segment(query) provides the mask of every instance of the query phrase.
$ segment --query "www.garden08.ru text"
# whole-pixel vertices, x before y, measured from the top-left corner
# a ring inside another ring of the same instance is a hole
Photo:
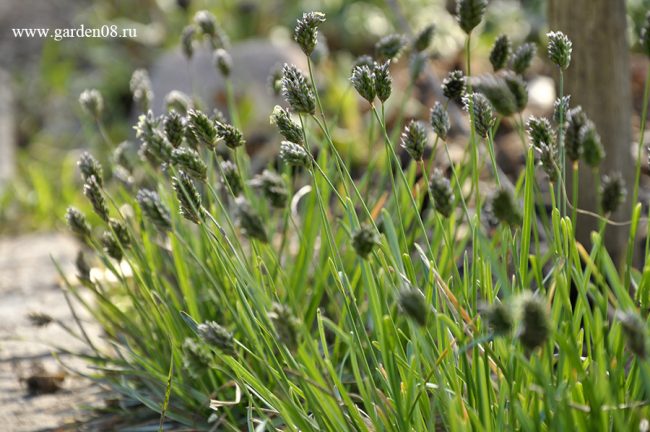
[[[116,25],[106,25],[96,28],[87,28],[83,24],[75,28],[57,28],[53,29],[45,28],[12,28],[14,38],[50,38],[57,42],[69,38],[137,38],[137,28],[120,28]]]

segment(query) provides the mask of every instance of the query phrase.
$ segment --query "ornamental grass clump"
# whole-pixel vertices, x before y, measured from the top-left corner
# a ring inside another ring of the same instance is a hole
[[[527,73],[537,53],[533,42],[516,47],[505,37],[479,36],[487,1],[455,1],[466,43],[462,56],[436,61],[438,65],[462,63],[449,74],[430,67],[428,60],[444,42],[429,25],[413,37],[390,33],[355,60],[352,74],[339,53],[319,62],[313,56],[323,45],[318,28],[328,18],[318,12],[301,13],[292,29],[307,69],[286,65],[269,70],[270,93],[285,99],[269,113],[252,112],[267,105],[232,97],[223,112],[209,108],[204,81],[195,80],[191,96],[175,90],[163,96],[150,93],[144,71],[133,75],[137,141],[111,145],[120,128],[103,128],[97,95],[86,91],[81,99],[85,120],[101,134],[103,143],[92,155],[80,152],[77,173],[81,187],[64,216],[70,231],[83,243],[78,260],[60,266],[65,295],[89,311],[102,330],[99,341],[85,329],[86,319],[60,324],[89,346],[80,355],[94,367],[93,376],[118,396],[111,410],[128,429],[175,430],[373,432],[556,430],[635,431],[648,416],[647,312],[650,308],[646,251],[635,240],[647,234],[643,206],[635,202],[632,220],[618,218],[629,202],[621,176],[600,171],[604,153],[596,128],[580,107],[570,107],[569,95],[559,94],[552,114],[528,106]],[[186,60],[197,58],[200,49],[217,50],[216,79],[244,66],[229,63],[227,37],[213,14],[200,10],[180,37]],[[613,225],[625,227],[639,256],[622,261],[611,257],[606,243]],[[563,73],[576,49],[563,35],[553,33],[547,50],[556,72]],[[599,222],[590,245],[576,240],[577,214]],[[600,206],[596,212],[583,210],[575,193],[583,187],[594,187]],[[522,164],[503,166],[505,140],[516,141]],[[273,127],[267,127],[263,152],[258,152],[259,133],[251,119],[269,117]],[[413,91],[436,79],[443,85],[415,101]],[[495,43],[489,59],[479,59],[474,46],[488,46]],[[472,74],[471,65],[491,67],[490,73]],[[594,184],[577,184],[585,171]],[[574,175],[567,185],[566,167]]]

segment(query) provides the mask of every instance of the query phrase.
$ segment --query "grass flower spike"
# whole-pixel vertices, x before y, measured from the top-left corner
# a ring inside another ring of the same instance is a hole
[[[281,83],[283,96],[294,112],[302,114],[314,114],[316,107],[315,97],[304,75],[300,72],[296,66],[285,64],[282,71],[282,78]]]
[[[551,332],[551,326],[547,306],[544,300],[540,297],[531,293],[524,293],[519,299],[519,320],[520,326],[518,336],[521,343],[529,352],[543,345],[547,340]]]
[[[83,152],[77,164],[80,170],[83,181],[87,181],[91,176],[94,176],[98,183],[100,187],[103,187],[103,170],[101,165],[91,154],[87,152]]]
[[[236,200],[239,225],[242,230],[249,238],[258,240],[264,243],[268,243],[269,240],[265,229],[263,220],[255,211],[249,202],[241,196]]]
[[[311,55],[315,48],[317,43],[318,30],[318,26],[326,21],[325,13],[317,12],[309,12],[303,14],[302,18],[298,20],[297,24],[295,28],[293,38],[307,56]]]
[[[422,52],[428,49],[432,42],[435,30],[435,24],[429,24],[422,29],[416,36],[413,42],[413,49],[418,52]]]
[[[373,70],[374,77],[375,83],[375,92],[378,99],[383,103],[390,97],[392,90],[392,80],[389,69],[389,63],[388,61],[381,64],[375,64]]]
[[[518,48],[511,56],[511,67],[514,72],[518,74],[523,75],[531,65],[532,61],[536,54],[537,50],[536,46],[531,43],[525,43]]]
[[[424,296],[420,290],[412,288],[405,288],[400,291],[398,301],[400,309],[411,319],[424,328],[426,325],[429,313],[429,307]]]
[[[270,117],[270,122],[276,126],[283,137],[287,140],[294,143],[299,144],[303,144],[303,134],[302,129],[299,124],[298,124],[291,119],[289,112],[276,104]]]
[[[375,51],[377,58],[383,61],[397,61],[408,44],[408,40],[404,35],[398,34],[391,34],[381,38],[375,45]]]
[[[445,97],[458,103],[462,103],[462,98],[465,94],[466,86],[466,79],[463,72],[459,70],[456,70],[449,73],[447,77],[443,80],[442,85],[442,90]]]
[[[624,180],[622,176],[619,172],[609,175],[604,175],[601,182],[601,205],[602,211],[606,214],[611,214],[617,211],[621,204],[625,202],[627,192]]]
[[[243,184],[238,170],[236,166],[233,162],[229,161],[224,161],[220,163],[220,168],[222,175],[222,181],[225,187],[231,190],[234,196],[238,196],[243,190]]]
[[[465,33],[470,34],[474,28],[480,24],[487,6],[487,0],[457,0],[457,6],[456,10],[458,22]]]
[[[511,52],[511,43],[509,38],[505,35],[500,35],[496,40],[494,44],[489,58],[492,65],[494,71],[498,71],[506,67],[510,58]]]
[[[83,189],[84,194],[91,204],[96,214],[101,217],[104,221],[108,221],[109,218],[108,213],[108,208],[106,205],[105,199],[101,191],[101,187],[98,181],[95,176],[91,176],[86,179]]]
[[[283,178],[278,174],[268,170],[265,170],[250,181],[252,187],[260,189],[271,205],[276,208],[283,208],[286,204],[289,196],[289,192]]]
[[[372,103],[376,96],[375,75],[372,69],[369,66],[364,65],[360,66],[354,66],[350,80],[354,88],[360,95],[370,103]]]
[[[79,102],[84,111],[94,118],[99,119],[103,110],[103,98],[101,94],[98,90],[94,89],[87,89],[81,93],[79,98]]]
[[[281,143],[279,156],[281,160],[290,165],[308,167],[312,165],[312,158],[310,154],[300,145],[287,141],[282,141]]]
[[[169,211],[162,203],[158,194],[155,191],[144,189],[138,191],[136,198],[143,213],[146,217],[160,232],[164,233],[171,230],[171,216]]]
[[[429,186],[432,196],[434,209],[445,217],[449,217],[452,213],[454,208],[453,203],[453,191],[451,187],[450,182],[443,174],[437,167],[433,172],[429,181]]]
[[[68,226],[72,233],[81,239],[84,240],[90,237],[91,233],[91,228],[87,221],[86,217],[82,212],[77,209],[73,207],[69,207],[66,212],[65,217]]]
[[[352,243],[357,255],[366,260],[372,251],[380,242],[379,234],[376,232],[375,228],[368,224],[364,224],[352,233]]]
[[[477,134],[482,137],[487,137],[489,132],[494,125],[496,120],[493,108],[488,99],[481,93],[474,93],[463,97],[464,108],[468,113],[471,109],[473,112],[473,121]]]
[[[436,102],[431,110],[430,116],[430,120],[432,127],[434,131],[442,140],[446,140],[448,132],[450,128],[450,122],[448,112],[440,102]]]
[[[178,175],[172,178],[172,186],[175,192],[180,205],[180,214],[186,219],[196,224],[200,224],[202,217],[202,206],[201,197],[192,180],[185,172],[179,171]]]
[[[572,43],[564,33],[560,32],[549,32],[547,35],[549,39],[548,50],[548,55],[552,62],[562,70],[566,70],[569,66],[571,61],[572,47]]]
[[[401,136],[401,145],[414,160],[419,161],[422,159],[427,142],[427,134],[425,126],[422,122],[412,120],[405,128]]]

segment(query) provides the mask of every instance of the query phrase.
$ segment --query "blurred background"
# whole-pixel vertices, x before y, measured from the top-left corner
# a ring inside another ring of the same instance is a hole
[[[288,45],[296,18],[308,10],[321,10],[327,14],[327,23],[322,27],[327,49],[318,52],[323,85],[328,85],[328,105],[340,111],[337,143],[363,162],[365,149],[354,145],[362,130],[357,98],[349,90],[348,75],[355,58],[363,54],[371,54],[378,39],[390,33],[415,33],[430,23],[437,25],[434,40],[424,67],[440,80],[448,71],[461,66],[463,35],[451,14],[456,3],[451,0],[306,0],[302,1],[186,0],[98,0],[91,2],[75,0],[3,0],[0,4],[0,127],[0,234],[12,234],[33,230],[47,230],[63,225],[63,215],[70,202],[84,210],[87,204],[80,196],[75,163],[81,150],[92,150],[102,161],[109,157],[114,149],[108,148],[92,120],[82,112],[77,97],[85,88],[96,88],[103,94],[105,107],[102,119],[107,135],[114,144],[133,139],[134,108],[129,89],[131,74],[137,68],[148,69],[155,93],[154,110],[161,111],[167,91],[177,88],[202,97],[207,105],[219,106],[222,96],[217,72],[208,60],[189,68],[180,54],[179,42],[182,31],[198,10],[207,9],[214,13],[230,39],[237,66],[242,71],[261,69],[235,83],[244,122],[249,127],[251,151],[265,151],[264,127],[275,100],[266,80],[269,65],[291,59],[295,48]],[[546,0],[495,0],[490,3],[488,18],[474,49],[482,51],[485,64],[476,64],[476,72],[489,71],[487,56],[494,39],[501,33],[509,34],[515,46],[527,41],[539,42],[546,31]],[[135,29],[136,37],[112,38],[63,38],[15,37],[11,29],[31,28],[78,28],[82,25],[89,29],[115,25],[119,29]],[[548,109],[553,100],[552,83],[535,80],[550,74],[551,67],[536,59],[528,76],[533,108]],[[638,44],[636,35],[650,4],[650,0],[628,0],[628,40],[634,53]],[[403,101],[408,115],[426,117],[434,92],[424,84],[416,87],[411,97]],[[635,112],[640,111],[645,65],[641,55],[633,54],[631,71]],[[404,71],[402,79],[396,72],[397,85],[408,86],[409,58],[401,58],[396,68]],[[260,66],[257,55],[244,55],[256,50],[269,56]],[[282,48],[267,54],[266,44],[270,40]]]

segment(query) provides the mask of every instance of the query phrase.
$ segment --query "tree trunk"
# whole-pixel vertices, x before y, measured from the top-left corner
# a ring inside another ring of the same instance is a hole
[[[631,194],[634,178],[634,162],[631,149],[632,140],[631,121],[631,101],[629,63],[629,50],[627,42],[626,23],[627,18],[625,0],[549,0],[549,29],[563,31],[573,41],[573,53],[570,67],[564,74],[564,94],[571,94],[571,106],[581,105],[586,113],[594,122],[601,137],[606,154],[598,175],[619,171],[623,175],[629,192],[626,201],[611,218],[618,221],[629,220],[631,207]],[[594,212],[598,210],[598,192],[592,170],[582,161],[580,167],[579,207]],[[607,226],[605,240],[608,251],[617,264],[624,256],[628,238],[628,227]],[[598,229],[598,222],[594,217],[579,215],[576,230],[578,240],[586,246],[590,244],[590,232]],[[567,190],[571,194],[571,166],[567,165]]]

